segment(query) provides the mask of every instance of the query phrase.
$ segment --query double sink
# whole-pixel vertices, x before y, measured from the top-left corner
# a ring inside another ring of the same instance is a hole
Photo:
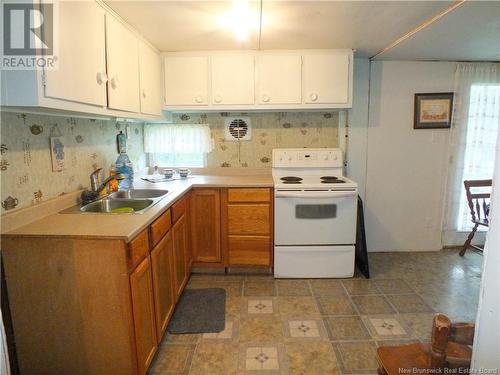
[[[150,189],[132,189],[112,193],[105,197],[96,201],[87,204],[81,207],[80,211],[84,213],[143,213],[166,196],[169,192],[168,190]]]

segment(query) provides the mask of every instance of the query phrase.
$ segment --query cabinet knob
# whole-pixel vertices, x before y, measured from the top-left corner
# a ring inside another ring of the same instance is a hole
[[[143,88],[142,93],[142,97],[145,98],[147,97],[147,94],[145,90]]]
[[[203,96],[199,95],[195,97],[196,104],[197,103],[202,103],[203,101]]]
[[[222,99],[221,96],[217,95],[214,99],[216,103],[221,103]]]
[[[311,101],[313,101],[313,102],[317,100],[318,99],[318,95],[315,93],[311,93],[310,96]]]
[[[101,85],[107,82],[108,79],[106,73],[104,72],[98,72],[96,75],[96,80],[99,85]]]
[[[262,99],[264,103],[265,101],[266,103],[270,101],[270,97],[267,95],[263,95]]]
[[[111,87],[114,89],[118,88],[118,84],[119,82],[117,76],[115,76],[111,78],[110,83]]]

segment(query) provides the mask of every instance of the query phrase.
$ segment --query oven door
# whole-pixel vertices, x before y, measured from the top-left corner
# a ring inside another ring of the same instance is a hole
[[[275,190],[275,246],[292,245],[344,245],[355,244],[356,234],[357,206],[357,190],[341,191],[318,190],[309,191]]]

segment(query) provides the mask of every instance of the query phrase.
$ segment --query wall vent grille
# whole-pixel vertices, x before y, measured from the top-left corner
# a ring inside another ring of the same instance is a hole
[[[225,139],[229,141],[245,141],[251,139],[251,122],[250,118],[242,117],[233,117],[225,119]]]

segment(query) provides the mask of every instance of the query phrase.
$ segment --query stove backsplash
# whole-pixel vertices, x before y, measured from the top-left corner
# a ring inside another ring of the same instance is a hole
[[[173,123],[209,123],[215,143],[215,149],[207,156],[207,167],[239,167],[262,168],[271,167],[272,148],[313,147],[338,147],[339,142],[338,138],[339,118],[338,112],[288,112],[282,113],[269,112],[265,113],[200,113],[176,114],[173,119]],[[224,135],[224,121],[228,117],[250,117],[252,125],[252,138],[248,141],[241,141],[240,149],[237,141],[226,141]]]

